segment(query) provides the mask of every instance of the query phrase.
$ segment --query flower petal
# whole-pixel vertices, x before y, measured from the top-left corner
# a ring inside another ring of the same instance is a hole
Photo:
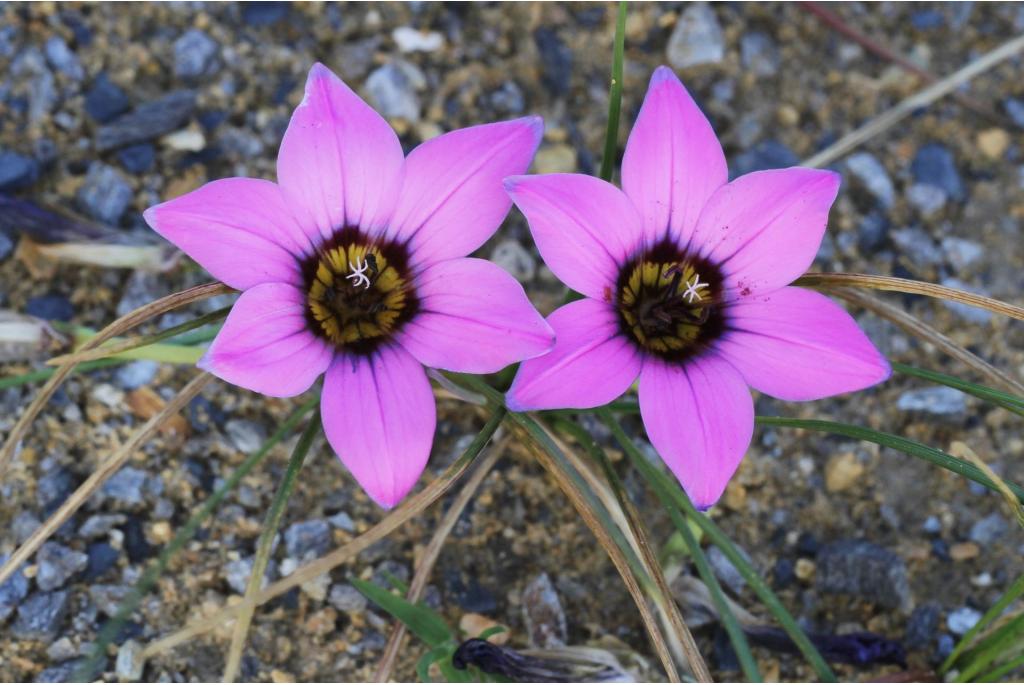
[[[892,374],[889,364],[847,312],[822,294],[796,287],[786,287],[766,295],[741,300],[728,308],[729,331],[718,345],[719,350],[740,372],[748,384],[762,392],[784,400],[797,401],[812,400],[865,388],[886,380]]]
[[[753,400],[741,375],[729,363],[714,355],[705,355],[681,365],[670,365],[654,359],[646,360],[640,376],[639,399],[642,418],[650,441],[677,478],[695,505],[702,510],[710,507],[718,500],[743,457],[752,437],[754,422]]]
[[[462,258],[449,260],[427,267],[416,279],[417,294],[421,299],[420,312],[402,331],[400,344],[418,360],[429,367],[469,373],[494,373],[513,363],[543,354],[554,346],[554,333],[529,301],[521,285],[509,274],[493,263],[481,259]]]
[[[311,250],[309,241],[292,215],[278,186],[268,181],[244,178],[228,178],[208,183],[189,193],[147,209],[143,216],[152,229],[179,248],[216,278],[234,288],[245,289],[261,283],[278,282],[301,284],[298,258]]]
[[[338,356],[325,375],[321,412],[326,436],[341,460],[370,497],[385,508],[392,508],[412,489],[424,469],[430,453],[436,422],[435,400],[423,367],[410,355],[398,346],[383,348],[371,356]]]
[[[570,303],[554,311],[548,318],[548,322],[555,331],[556,341],[551,353],[523,362],[506,397],[506,405],[514,411],[566,408],[593,408],[610,402],[627,390],[640,372],[642,358],[634,345],[619,333],[616,314],[608,304],[590,299],[582,299]]]
[[[597,178],[580,174],[549,174],[507,178],[505,186],[515,203],[527,218],[537,247],[548,267],[569,287],[590,297],[610,302],[619,267],[642,242],[641,220],[631,202],[618,188]]]
[[[391,215],[401,179],[404,156],[397,136],[385,120],[324,65],[317,63],[310,70],[305,87],[304,98],[293,114],[279,151],[277,163],[278,181],[287,196],[306,210],[323,238],[328,239],[335,230],[345,225],[356,226],[371,233],[382,229]]]
[[[481,246],[499,227],[512,203],[500,185],[505,176],[525,173],[536,151],[543,129],[541,117],[527,117],[511,121],[476,126],[453,131],[424,142],[411,152],[406,161],[404,181],[388,234],[400,242],[409,242],[413,262],[419,264],[466,256]]]
[[[308,329],[303,293],[293,286],[279,283],[267,283],[254,286],[242,293],[229,314],[223,327],[198,365],[227,382],[272,397],[290,397],[304,392],[329,365],[335,350]]]
[[[701,211],[713,192],[728,181],[728,168],[722,148],[710,124],[676,75],[669,67],[661,66],[652,75],[647,93],[626,145],[622,165],[622,188],[642,215],[645,235],[651,244],[663,237],[667,228],[679,244],[685,244],[689,239]]]
[[[807,269],[817,253],[826,225],[829,211],[838,191],[841,176],[831,171],[795,167],[787,169],[754,172],[740,177],[716,191],[701,214],[691,245],[711,261],[722,266],[729,298],[774,290],[790,283]]]

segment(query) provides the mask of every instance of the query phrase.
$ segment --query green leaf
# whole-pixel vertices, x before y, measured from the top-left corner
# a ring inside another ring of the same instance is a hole
[[[434,682],[429,674],[429,669],[431,665],[444,659],[450,660],[452,648],[450,644],[444,644],[428,651],[421,656],[416,665],[416,671],[420,680],[425,683]]]
[[[1020,668],[1024,667],[1024,653],[984,675],[978,677],[977,682],[994,682],[998,681],[1005,676]]]
[[[958,378],[937,372],[918,368],[892,361],[891,365],[894,371],[907,375],[950,387],[979,398],[985,401],[1004,408],[1019,415],[1024,416],[1024,398],[984,386],[965,381]]]
[[[783,417],[774,417],[758,416],[755,421],[760,425],[799,428],[835,434],[875,443],[927,461],[978,483],[995,492],[999,492],[998,487],[979,469],[974,465],[936,449],[909,439],[863,427],[823,420],[808,420]],[[1019,501],[1024,502],[1024,489],[1012,482],[1004,481]]]
[[[351,583],[364,595],[406,626],[414,634],[433,648],[439,647],[447,641],[454,639],[452,631],[441,617],[427,607],[414,604],[403,598],[373,584],[359,579],[351,579]]]
[[[607,408],[599,408],[597,413],[611,430],[614,436],[636,467],[668,504],[670,512],[674,509],[696,523],[733,564],[811,664],[822,681],[835,682],[836,678],[833,672],[790,613],[744,557],[739,552],[725,533],[711,520],[696,510],[686,494],[677,484],[648,461],[626,434]],[[690,529],[684,523],[676,526],[685,539]]]
[[[972,682],[980,672],[1003,656],[1012,656],[1016,651],[1013,647],[1019,647],[1024,636],[1024,612],[1008,621],[981,641],[962,659],[965,663],[963,670],[956,677],[956,682]]]
[[[963,652],[969,646],[976,636],[1002,614],[1004,610],[1018,598],[1024,595],[1024,575],[1022,575],[1008,588],[973,627],[965,633],[954,649],[940,667],[938,672],[943,674],[950,670]]]
[[[617,147],[619,123],[621,111],[626,13],[626,2],[622,0],[618,6],[614,42],[608,113],[604,150],[600,169],[599,178],[611,182],[614,162],[617,156]]]
[[[508,631],[507,627],[502,625],[496,625],[488,628],[483,631],[476,638],[483,640],[488,640],[492,636],[503,633]]]

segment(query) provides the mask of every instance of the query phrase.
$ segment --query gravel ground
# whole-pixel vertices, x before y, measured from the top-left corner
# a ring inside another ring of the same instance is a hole
[[[32,4],[0,3],[0,192],[80,213],[131,245],[151,242],[141,210],[218,177],[241,175],[273,178],[276,149],[311,62],[322,60],[390,118],[408,147],[451,128],[531,113],[544,115],[547,130],[534,170],[595,172],[602,144],[614,10],[604,4]],[[758,429],[746,460],[713,516],[739,543],[806,627],[837,634],[867,629],[905,643],[912,668],[932,667],[1021,570],[1024,537],[994,495],[904,455],[843,439],[782,429]],[[1024,99],[1019,56],[976,78],[965,92],[999,114],[987,119],[949,98],[935,103],[836,163],[845,179],[817,265],[823,269],[900,275],[962,287],[1019,303],[1024,279],[1024,161],[1020,144]],[[796,163],[922,87],[922,82],[837,34],[796,4],[632,5],[629,10],[622,142],[653,69],[666,61],[675,66],[720,133],[734,173]],[[0,680],[64,680],[149,559],[217,485],[296,405],[213,384],[193,402],[174,427],[151,441],[0,592]],[[425,600],[455,622],[468,612],[511,626],[511,644],[522,647],[538,639],[537,612],[546,612],[555,638],[571,644],[615,645],[655,664],[634,607],[600,548],[554,485],[520,448],[513,444],[456,527],[433,574]],[[0,554],[7,554],[194,372],[141,362],[76,376],[53,398],[0,487]],[[348,578],[408,578],[441,513],[437,507],[320,582],[295,591],[257,612],[242,673],[254,681],[369,679],[389,632],[389,623],[353,590]],[[243,590],[262,518],[286,463],[286,444],[230,497],[213,521],[177,559],[119,638],[146,643],[216,609]],[[758,413],[833,418],[911,437],[943,449],[962,439],[1003,476],[1024,482],[1024,440],[1010,414],[949,391],[899,378],[849,398],[799,405],[758,398]],[[0,307],[95,328],[149,300],[207,279],[183,259],[161,273],[87,267],[35,258],[9,220],[0,231]],[[937,75],[947,74],[1024,30],[1024,6],[1013,4],[850,4],[832,6],[848,22]],[[275,577],[364,531],[381,516],[325,448],[311,459],[289,506],[271,572]],[[1015,377],[1024,376],[1024,326],[974,310],[894,295],[895,302]],[[539,259],[516,212],[482,252],[516,274],[545,314],[559,302],[563,291]],[[144,680],[219,680],[228,638],[222,630],[149,661]],[[858,319],[892,359],[970,377],[964,369],[886,323],[865,315]],[[431,474],[440,473],[482,424],[462,403],[442,401]],[[698,639],[717,678],[738,678],[735,657],[715,630],[703,630]],[[767,678],[806,679],[814,675],[799,658],[756,650]],[[0,390],[0,436],[7,432],[35,387]],[[716,570],[748,610],[767,615],[727,562],[712,550]],[[658,541],[666,540],[671,528],[648,497],[639,500]],[[839,668],[843,677],[877,679],[897,667]],[[422,646],[407,648],[399,674],[408,679]],[[631,489],[643,488],[603,434]],[[4,376],[39,366],[21,361],[3,366]],[[101,677],[116,679],[114,649]],[[158,326],[181,322],[183,314],[170,314]]]

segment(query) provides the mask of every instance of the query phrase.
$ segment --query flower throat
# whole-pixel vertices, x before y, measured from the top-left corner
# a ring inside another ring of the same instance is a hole
[[[687,255],[670,242],[665,241],[633,258],[622,267],[617,285],[616,302],[622,332],[645,351],[669,361],[682,361],[697,354],[722,333],[725,326],[720,302],[721,278],[719,270],[705,260]]]
[[[306,282],[307,314],[312,329],[335,346],[357,354],[369,354],[392,338],[417,311],[418,301],[408,273],[408,255],[404,246],[369,238],[355,228],[345,227],[302,264]]]

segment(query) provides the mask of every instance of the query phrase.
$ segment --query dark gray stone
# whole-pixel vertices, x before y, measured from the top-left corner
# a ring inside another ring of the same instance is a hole
[[[54,320],[67,322],[74,316],[74,307],[66,296],[59,294],[48,294],[30,298],[27,302],[25,308],[26,313],[39,318],[50,321]]]
[[[144,501],[143,489],[146,483],[147,475],[145,471],[131,467],[124,467],[113,476],[101,487],[101,493],[121,504],[132,506],[141,505]]]
[[[67,470],[61,467],[57,467],[48,471],[38,480],[36,491],[37,502],[44,516],[48,516],[60,506],[74,490],[76,486],[73,475]]]
[[[904,392],[898,399],[897,408],[904,411],[919,411],[939,415],[952,415],[963,414],[966,410],[966,405],[963,393],[955,389],[946,387],[933,387]]]
[[[18,568],[9,578],[0,585],[0,624],[4,623],[20,604],[23,599],[28,595],[29,587],[29,582],[22,572],[22,568]],[[0,555],[0,567],[8,561],[10,555]]]
[[[18,606],[18,617],[12,628],[11,634],[18,639],[48,641],[53,639],[57,634],[68,612],[70,595],[68,591],[36,593]]]
[[[708,561],[712,568],[716,577],[734,593],[740,593],[746,585],[746,581],[735,566],[717,546],[712,546],[708,549],[707,556]],[[741,554],[750,561],[749,557],[744,551],[740,550]]]
[[[115,380],[119,387],[126,390],[132,390],[148,384],[153,381],[160,365],[156,362],[151,360],[136,360],[119,368],[115,375]]]
[[[861,186],[870,193],[881,206],[887,209],[892,207],[895,197],[895,190],[891,179],[887,171],[880,161],[873,154],[866,152],[859,152],[849,156],[845,161],[846,168]]]
[[[75,81],[83,80],[85,74],[82,66],[75,54],[60,36],[51,36],[45,43],[45,51],[47,59],[52,67]]]
[[[92,84],[85,97],[85,109],[87,114],[96,121],[100,123],[106,123],[127,111],[130,106],[129,99],[122,89],[112,82],[105,72],[98,75]]]
[[[755,171],[789,167],[799,164],[799,159],[795,153],[781,142],[774,140],[767,140],[759,143],[753,148],[736,156],[732,161],[732,165],[730,169],[730,177],[734,178]]]
[[[1004,108],[1006,112],[1014,122],[1018,126],[1024,127],[1024,99],[1010,98],[1004,101]]]
[[[819,591],[828,593],[853,595],[882,606],[909,611],[913,604],[908,581],[906,567],[902,559],[892,552],[866,541],[854,540],[843,540],[823,546],[817,557],[816,585]]]
[[[418,68],[411,64],[402,60],[396,60],[379,67],[370,74],[366,82],[366,88],[370,99],[381,114],[386,117],[404,118],[409,121],[419,121],[421,104],[416,91],[425,84],[425,78]]]
[[[865,216],[858,227],[858,248],[865,256],[869,256],[886,244],[890,227],[890,223],[886,214],[879,212],[871,212]]]
[[[667,59],[672,66],[678,69],[682,69],[701,64],[717,64],[724,59],[726,45],[723,31],[713,8],[705,2],[696,2],[688,5],[677,21],[667,45]]]
[[[949,197],[958,201],[965,200],[966,192],[964,184],[957,169],[955,160],[951,151],[941,143],[929,143],[919,149],[911,165],[911,172],[916,182],[935,186],[944,190]]]
[[[144,142],[163,135],[180,127],[190,118],[196,108],[196,93],[191,90],[180,90],[171,93],[157,100],[143,104],[99,129],[96,142],[97,149],[102,152],[135,143]]]
[[[541,82],[554,96],[563,96],[568,94],[571,82],[573,61],[573,52],[562,40],[555,29],[547,27],[540,27],[534,31],[533,38],[541,58]]]
[[[12,254],[14,247],[14,243],[5,231],[0,231],[0,264]]]
[[[490,94],[489,98],[491,105],[496,111],[509,114],[519,114],[523,112],[525,108],[525,99],[521,89],[514,81],[505,81],[501,87]]]
[[[274,24],[286,18],[290,10],[290,3],[286,2],[269,1],[265,2],[241,2],[241,13],[243,21],[251,26],[262,27]]]
[[[522,598],[523,619],[529,641],[532,646],[540,648],[553,648],[563,646],[567,639],[567,621],[559,597],[547,573],[541,573],[532,580],[523,591]]]
[[[71,578],[85,569],[89,560],[87,555],[76,551],[54,542],[47,542],[42,545],[36,557],[38,568],[36,579],[37,586],[42,590],[47,592],[59,589]]]
[[[1004,517],[998,513],[994,513],[978,521],[972,526],[969,534],[969,538],[980,545],[990,545],[998,540],[1009,530],[1009,525]]]
[[[220,48],[219,44],[203,31],[198,29],[189,29],[174,42],[174,67],[175,75],[184,79],[193,79],[214,74],[217,70],[217,58]]]
[[[308,556],[315,557],[325,554],[330,548],[332,541],[332,535],[330,525],[326,520],[314,519],[293,524],[285,531],[285,544],[287,556],[302,560]]]
[[[981,612],[973,608],[964,606],[956,609],[950,612],[947,617],[947,627],[954,635],[963,635],[977,624],[981,620],[982,616]]]
[[[133,199],[133,189],[115,168],[102,162],[95,161],[90,166],[84,182],[76,194],[76,200],[83,211],[98,220],[115,226]]]
[[[780,58],[778,49],[775,43],[767,34],[755,31],[743,35],[740,40],[740,52],[743,65],[755,74],[768,77],[773,76],[778,72]]]
[[[906,647],[913,649],[920,649],[928,646],[935,640],[941,614],[941,608],[939,604],[933,601],[917,606],[908,618],[904,640]]]
[[[0,191],[6,192],[24,189],[32,184],[39,178],[39,164],[35,159],[15,152],[6,151],[0,153]]]
[[[117,158],[126,171],[136,174],[148,172],[154,165],[156,158],[156,151],[153,145],[146,143],[140,143],[140,144],[128,146],[123,148],[117,152]]]
[[[367,599],[353,586],[347,583],[332,585],[328,600],[330,604],[340,611],[347,613],[358,613],[364,611],[367,605]]]

